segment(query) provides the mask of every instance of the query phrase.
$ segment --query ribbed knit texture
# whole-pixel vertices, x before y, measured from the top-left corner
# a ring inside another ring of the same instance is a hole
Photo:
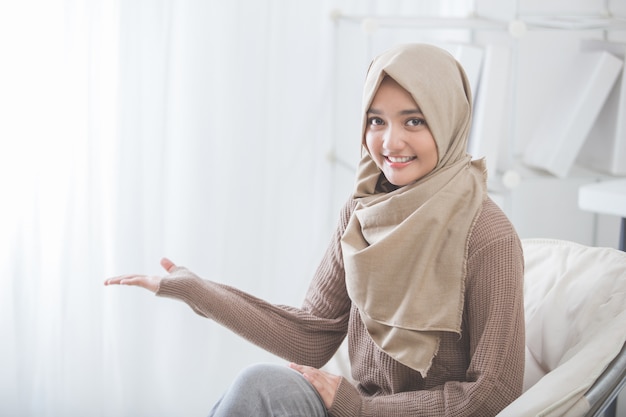
[[[426,377],[392,359],[374,344],[346,292],[341,249],[339,242],[354,207],[354,201],[348,202],[341,213],[338,228],[316,273],[301,308],[273,305],[229,286],[200,279],[185,268],[179,268],[168,278],[163,279],[157,295],[184,300],[197,314],[214,320],[261,347],[287,360],[320,368],[331,358],[347,334],[348,338],[353,380],[358,381],[355,387],[347,379],[342,379],[329,415],[339,417],[376,416],[381,417],[426,416],[493,416],[521,394],[524,370],[523,258],[520,242],[510,222],[491,200],[486,200],[470,236],[462,335],[442,333],[440,349]]]

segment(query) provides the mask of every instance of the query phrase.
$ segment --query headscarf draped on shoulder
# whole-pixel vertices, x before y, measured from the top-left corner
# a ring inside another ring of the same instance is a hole
[[[348,293],[358,308],[362,319],[375,343],[394,359],[419,372],[425,377],[438,350],[441,332],[461,333],[469,234],[486,196],[486,172],[483,160],[473,161],[466,151],[472,115],[472,100],[468,80],[460,64],[447,52],[435,46],[423,44],[398,45],[374,59],[367,74],[363,94],[362,157],[358,170],[354,197],[359,200],[342,239]],[[390,77],[408,91],[419,107],[435,140],[438,152],[438,162],[434,170],[416,182],[399,188],[390,187],[368,152],[364,140],[368,108],[384,76]]]

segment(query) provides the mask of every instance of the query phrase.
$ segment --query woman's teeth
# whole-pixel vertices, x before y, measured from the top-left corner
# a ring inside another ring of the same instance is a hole
[[[387,158],[390,162],[395,163],[405,163],[410,161],[416,157],[403,156],[405,157],[399,157],[387,156]]]

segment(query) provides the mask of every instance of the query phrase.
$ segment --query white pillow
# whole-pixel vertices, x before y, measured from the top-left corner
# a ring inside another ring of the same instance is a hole
[[[522,239],[525,263],[526,366],[524,387],[527,392],[498,415],[503,416],[554,415],[566,415],[567,411],[581,400],[584,394],[620,350],[626,339],[626,253],[615,249],[590,247],[567,241],[544,239]]]

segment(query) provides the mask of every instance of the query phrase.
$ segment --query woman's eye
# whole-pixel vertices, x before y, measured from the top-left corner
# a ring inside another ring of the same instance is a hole
[[[425,125],[426,123],[424,119],[420,118],[413,118],[408,121],[407,124],[411,126],[418,126]]]
[[[368,119],[368,124],[374,126],[378,126],[384,124],[384,123],[381,118],[377,117],[372,117]]]

